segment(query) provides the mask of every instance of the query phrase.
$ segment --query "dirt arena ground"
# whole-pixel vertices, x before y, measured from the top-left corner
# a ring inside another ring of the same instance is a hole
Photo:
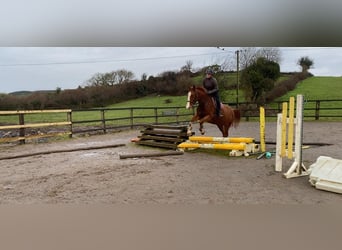
[[[309,176],[290,179],[285,179],[282,174],[274,171],[275,158],[256,160],[256,156],[250,157],[232,157],[198,151],[186,152],[182,155],[145,158],[120,159],[119,154],[155,152],[160,152],[160,149],[136,145],[129,140],[140,135],[140,130],[130,130],[110,134],[81,137],[60,141],[19,145],[4,144],[0,145],[0,157],[11,156],[53,150],[117,144],[126,144],[121,147],[40,155],[14,159],[0,160],[0,204],[7,204],[193,204],[342,204],[342,195],[315,189],[308,181]],[[334,145],[318,147],[313,146],[303,150],[303,159],[306,166],[310,166],[321,155],[342,159],[341,148],[342,123],[334,122],[304,122],[304,142],[326,142]],[[230,136],[253,137],[259,141],[259,123],[253,122],[241,122],[238,128],[230,130]],[[275,141],[276,135],[276,124],[271,122],[266,125],[266,141]],[[213,125],[205,124],[207,135],[220,136],[218,129]],[[284,161],[284,173],[290,165],[291,161]],[[276,145],[268,145],[267,150],[273,150]],[[194,128],[197,135],[198,124]]]

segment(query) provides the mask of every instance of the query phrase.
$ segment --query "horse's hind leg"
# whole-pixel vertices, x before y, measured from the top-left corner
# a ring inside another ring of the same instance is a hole
[[[229,125],[224,125],[223,137],[228,137],[229,135],[229,129],[231,125],[231,123],[227,124]]]
[[[199,131],[200,131],[203,136],[205,134],[205,130],[203,128],[203,123],[200,123]]]
[[[223,128],[223,132],[222,130],[223,137],[228,137],[228,130],[227,126],[224,126]]]
[[[192,122],[189,122],[187,131],[187,135],[190,136],[192,135]]]
[[[219,126],[219,128],[221,132],[223,137],[228,137],[228,132],[225,125],[221,125],[223,126]]]

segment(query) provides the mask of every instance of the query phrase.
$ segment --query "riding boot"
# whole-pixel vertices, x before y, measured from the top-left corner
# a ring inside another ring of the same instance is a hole
[[[223,117],[223,114],[219,111],[222,109],[218,108],[216,110],[216,116],[219,117]]]
[[[223,114],[219,112],[220,113],[216,113],[216,116],[219,117],[223,117]]]

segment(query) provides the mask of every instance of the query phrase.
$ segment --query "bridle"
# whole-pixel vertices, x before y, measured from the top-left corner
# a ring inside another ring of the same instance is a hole
[[[197,101],[198,103],[198,95],[196,89],[193,91],[190,90],[191,94],[192,97],[192,92],[194,92],[195,96],[193,100],[192,102],[190,97],[190,100],[187,100],[187,103],[190,103],[190,106],[194,106]]]

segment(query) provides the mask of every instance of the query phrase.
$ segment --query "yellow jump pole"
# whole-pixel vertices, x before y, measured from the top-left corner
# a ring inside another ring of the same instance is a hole
[[[294,97],[290,97],[289,102],[289,113],[288,130],[288,151],[287,155],[288,159],[292,159],[293,157],[293,147],[294,129],[294,109],[295,101]]]
[[[287,114],[288,104],[287,102],[283,102],[282,109],[282,120],[281,133],[282,137],[281,142],[281,157],[285,157],[286,155],[286,136]]]
[[[215,137],[197,136],[190,136],[189,139],[190,141],[195,142],[207,142],[212,143],[216,142],[225,143],[252,143],[254,142],[254,138],[236,137],[230,137],[232,138],[226,137]]]
[[[214,144],[210,144],[192,143],[184,142],[180,144],[179,143],[178,148],[200,148],[211,149],[230,150],[241,150],[241,151],[246,149],[246,144],[244,143],[232,143]]]
[[[261,152],[266,152],[265,135],[265,111],[264,107],[260,107],[260,142]]]

